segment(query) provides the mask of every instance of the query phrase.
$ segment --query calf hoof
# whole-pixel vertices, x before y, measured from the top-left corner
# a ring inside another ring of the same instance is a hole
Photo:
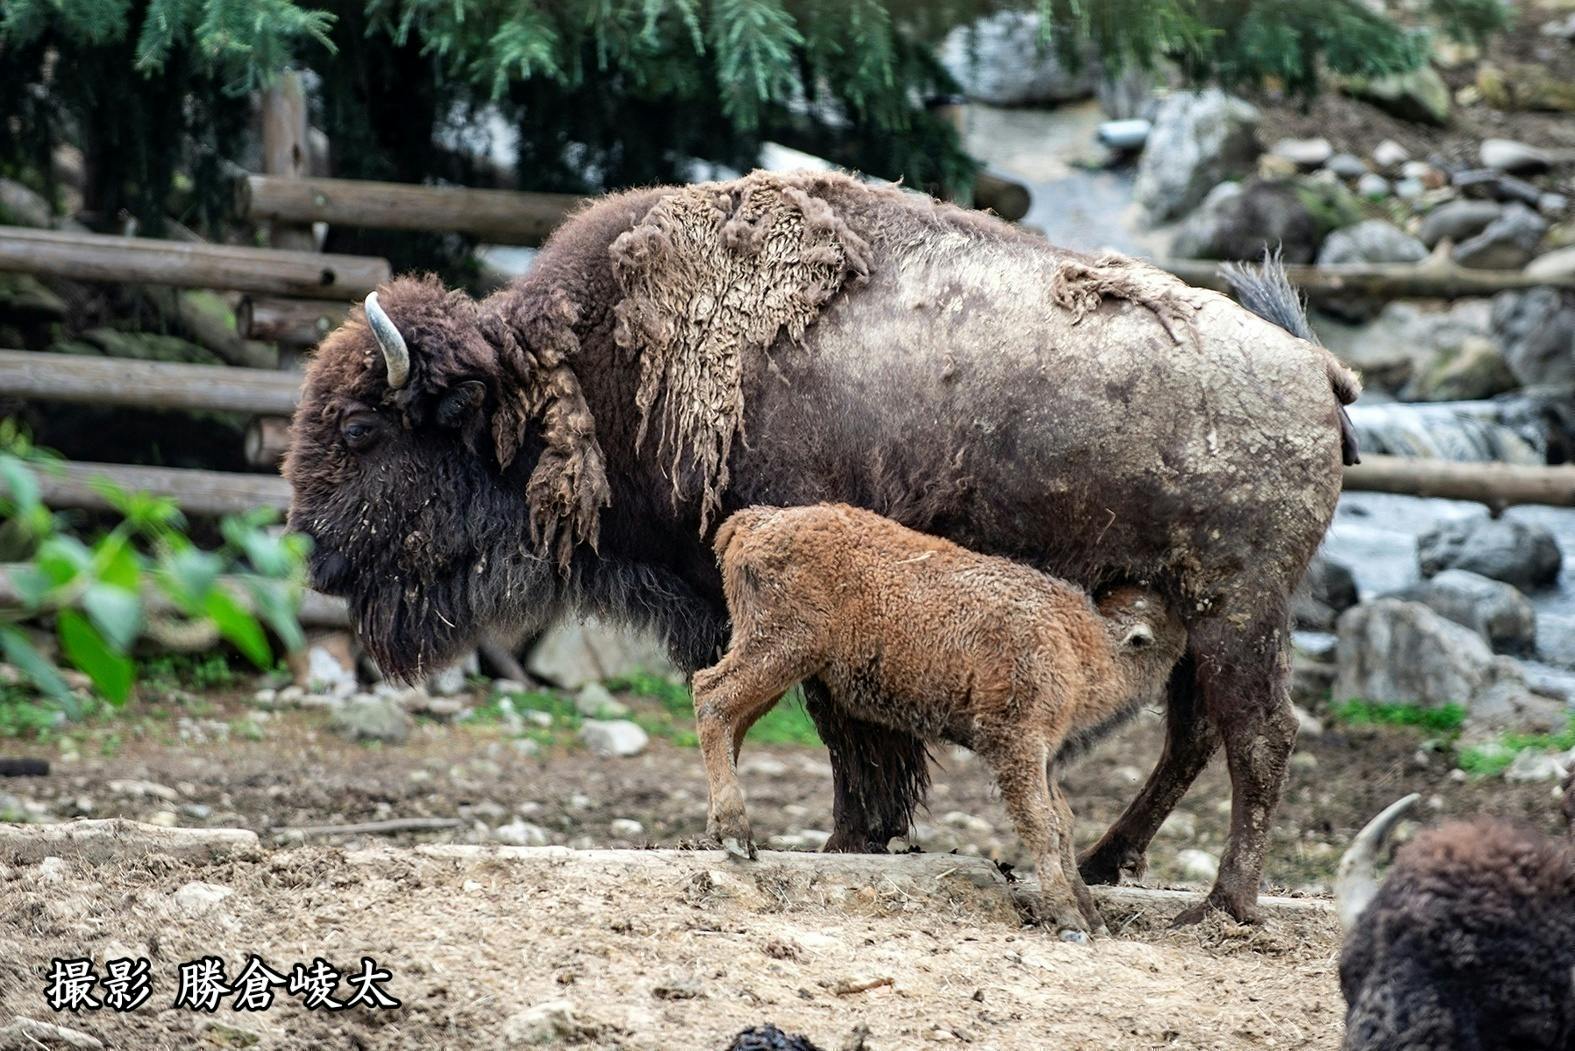
[[[749,837],[722,836],[721,841],[722,849],[731,857],[741,860],[757,860],[758,852],[755,843]]]
[[[1058,936],[1060,941],[1073,944],[1086,945],[1090,944],[1090,937],[1088,933],[1082,930],[1074,928],[1063,928],[1058,931]]]
[[[1078,871],[1085,884],[1098,885],[1118,885],[1125,879],[1138,880],[1145,874],[1147,865],[1145,852],[1127,845],[1102,840],[1078,857]]]

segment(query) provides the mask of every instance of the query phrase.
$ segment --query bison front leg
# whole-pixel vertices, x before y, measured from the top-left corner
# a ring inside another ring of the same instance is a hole
[[[1258,922],[1257,896],[1268,846],[1269,832],[1282,793],[1298,728],[1288,689],[1288,636],[1283,618],[1271,618],[1269,627],[1247,634],[1231,634],[1211,659],[1200,650],[1201,681],[1208,713],[1223,738],[1232,784],[1231,828],[1216,883],[1205,901],[1179,915],[1178,925],[1199,921],[1211,909],[1219,909],[1241,922]]]
[[[1167,730],[1161,757],[1137,796],[1094,846],[1085,851],[1078,860],[1082,878],[1092,884],[1117,884],[1124,878],[1141,878],[1146,868],[1146,850],[1162,824],[1183,797],[1216,750],[1220,740],[1206,712],[1193,658],[1185,654],[1172,672],[1168,687]]]
[[[890,839],[908,835],[914,811],[922,802],[929,783],[928,755],[923,741],[912,735],[854,718],[834,704],[826,686],[812,678],[803,682],[807,710],[830,754],[834,787],[833,833],[822,850],[835,853],[885,853]]]

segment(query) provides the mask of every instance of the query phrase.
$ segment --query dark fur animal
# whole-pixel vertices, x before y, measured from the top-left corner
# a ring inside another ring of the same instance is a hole
[[[1350,928],[1340,963],[1341,986],[1347,1003],[1346,1051],[1569,1051],[1575,1047],[1575,839],[1559,841],[1511,822],[1489,819],[1450,823],[1422,833],[1400,850],[1381,888],[1372,877],[1373,860],[1389,829],[1417,798],[1413,795],[1385,811],[1361,834],[1342,863],[1340,914]]]
[[[1235,790],[1231,842],[1209,902],[1243,918],[1253,913],[1267,836],[1296,728],[1286,689],[1287,599],[1326,530],[1340,488],[1339,404],[1356,384],[1330,355],[1230,302],[1129,259],[1068,253],[986,216],[833,174],[755,175],[729,183],[636,191],[597,202],[563,224],[522,280],[479,303],[422,278],[399,278],[380,290],[380,340],[361,310],[323,343],[309,368],[285,469],[296,490],[290,524],[316,538],[312,572],[319,587],[347,596],[365,643],[389,674],[409,676],[450,658],[489,629],[535,627],[570,606],[656,626],[686,670],[712,662],[728,636],[720,581],[705,536],[724,515],[746,505],[847,501],[985,553],[1010,556],[1094,591],[1123,580],[1150,579],[1189,626],[1189,653],[1171,682],[1168,745],[1135,803],[1081,861],[1085,878],[1108,882],[1142,869],[1147,842],[1223,739]],[[905,831],[928,779],[920,740],[844,715],[811,681],[807,698],[836,770],[834,850],[875,850]],[[407,361],[391,384],[389,356],[395,337]]]
[[[719,663],[694,675],[694,705],[710,791],[709,829],[731,853],[753,858],[755,850],[735,765],[744,736],[790,687],[811,676],[826,684],[835,705],[856,717],[931,741],[945,740],[974,750],[991,769],[1009,814],[1039,874],[1043,918],[1065,940],[1082,942],[1105,925],[1075,866],[1071,809],[1060,786],[1060,764],[1159,696],[1186,643],[1186,629],[1158,595],[1137,587],[1116,587],[1095,604],[1083,590],[1006,559],[977,554],[861,509],[830,504],[791,508],[748,508],[729,517],[715,539],[733,630],[728,652]]]

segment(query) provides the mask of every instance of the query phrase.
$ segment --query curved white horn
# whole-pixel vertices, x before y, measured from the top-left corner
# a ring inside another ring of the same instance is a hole
[[[1377,855],[1393,828],[1414,806],[1421,797],[1413,792],[1392,804],[1370,821],[1358,834],[1342,857],[1338,867],[1334,884],[1337,913],[1343,928],[1348,931],[1353,929],[1361,915],[1378,891],[1376,872]]]
[[[386,361],[389,388],[399,388],[407,381],[410,369],[409,353],[405,341],[390,318],[378,303],[376,291],[367,295],[364,304],[367,319]]]

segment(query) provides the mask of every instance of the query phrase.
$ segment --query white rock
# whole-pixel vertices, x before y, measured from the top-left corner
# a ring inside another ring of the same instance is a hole
[[[581,687],[574,699],[576,710],[583,716],[592,718],[615,719],[629,715],[629,708],[617,700],[605,686],[598,682],[590,682]]]
[[[994,105],[1015,106],[1066,101],[1091,96],[1095,86],[1094,64],[1086,61],[1076,70],[1063,62],[1056,47],[1041,47],[1040,18],[1034,13],[1001,11],[980,18],[969,24],[957,26],[947,35],[938,51],[939,59],[969,98]]]
[[[534,757],[540,755],[541,747],[537,741],[527,738],[512,738],[509,744],[520,757]]]
[[[1392,139],[1384,139],[1374,149],[1372,155],[1374,162],[1378,167],[1387,169],[1396,167],[1409,159],[1410,155],[1407,149]]]
[[[744,775],[763,777],[785,777],[791,772],[791,768],[785,762],[771,755],[757,753],[744,756],[739,763],[739,772]]]
[[[1162,101],[1154,117],[1154,123],[1139,161],[1134,190],[1135,198],[1155,222],[1179,217],[1200,203],[1216,184],[1250,169],[1257,155],[1256,127],[1260,116],[1253,105],[1212,88],[1199,92],[1175,92]]]
[[[427,679],[426,688],[431,695],[439,697],[452,697],[466,690],[466,672],[462,663],[456,663],[431,674]]]
[[[1517,753],[1510,765],[1504,771],[1503,776],[1505,780],[1513,782],[1555,781],[1560,779],[1559,763],[1562,758],[1559,754],[1526,749]]]
[[[492,837],[495,841],[509,845],[533,847],[548,845],[549,839],[547,831],[539,825],[521,820],[516,820],[508,824],[499,826],[492,831]]]
[[[255,691],[253,698],[254,702],[260,705],[267,706],[271,706],[278,702],[278,691],[271,688],[263,688]]]
[[[1479,156],[1484,166],[1507,172],[1524,173],[1545,171],[1552,163],[1552,158],[1546,151],[1522,142],[1499,138],[1489,138],[1483,140],[1479,148]]]
[[[1270,154],[1286,159],[1304,170],[1310,170],[1324,165],[1334,154],[1333,147],[1327,138],[1318,137],[1306,139],[1281,139],[1269,149]]]
[[[1389,196],[1392,192],[1392,187],[1388,179],[1374,172],[1366,172],[1358,177],[1356,185],[1357,193],[1364,197],[1377,199]]]
[[[1157,834],[1161,837],[1190,841],[1196,837],[1197,827],[1197,819],[1195,815],[1185,811],[1177,810],[1168,815],[1160,827]]]
[[[403,743],[408,737],[410,730],[410,719],[402,704],[397,699],[369,694],[356,694],[348,699],[333,712],[332,727],[345,736],[358,740],[374,740],[397,744]]]
[[[55,884],[65,882],[68,872],[68,867],[62,858],[53,855],[44,857],[40,862],[38,869],[38,878],[40,882]]]
[[[174,892],[173,899],[176,906],[188,914],[199,915],[210,911],[220,902],[233,894],[233,890],[225,886],[199,881],[194,881],[184,885]]]
[[[664,647],[652,634],[635,632],[607,624],[594,618],[581,621],[560,621],[548,630],[533,648],[526,664],[531,674],[565,689],[577,689],[589,682],[642,672],[679,678]]]
[[[614,838],[629,839],[638,839],[644,835],[644,827],[639,821],[626,818],[618,818],[611,821],[609,825],[609,832]]]
[[[1299,736],[1305,738],[1316,738],[1322,736],[1324,728],[1320,720],[1299,706],[1293,704],[1293,709],[1298,725]]]
[[[988,821],[975,815],[959,810],[954,810],[942,814],[938,820],[942,825],[962,831],[978,834],[988,835],[994,832],[994,826]]]
[[[495,679],[492,684],[492,692],[496,694],[522,694],[527,692],[527,686],[517,681],[509,679]]]
[[[583,1029],[576,1016],[574,1006],[567,1000],[556,1000],[537,1004],[511,1015],[504,1021],[502,1035],[506,1047],[558,1046],[581,1037]]]
[[[178,801],[179,795],[176,790],[164,785],[147,781],[128,779],[117,779],[106,782],[106,788],[114,794],[134,798],[155,798],[170,802]]]
[[[580,738],[590,751],[601,756],[629,757],[641,754],[649,744],[649,737],[641,727],[629,720],[585,720],[579,731]]]
[[[1218,877],[1219,861],[1214,855],[1201,849],[1187,848],[1178,852],[1177,860],[1186,879],[1197,882],[1212,882]]]
[[[1530,277],[1549,280],[1575,278],[1575,244],[1536,256],[1525,268],[1525,273]]]

